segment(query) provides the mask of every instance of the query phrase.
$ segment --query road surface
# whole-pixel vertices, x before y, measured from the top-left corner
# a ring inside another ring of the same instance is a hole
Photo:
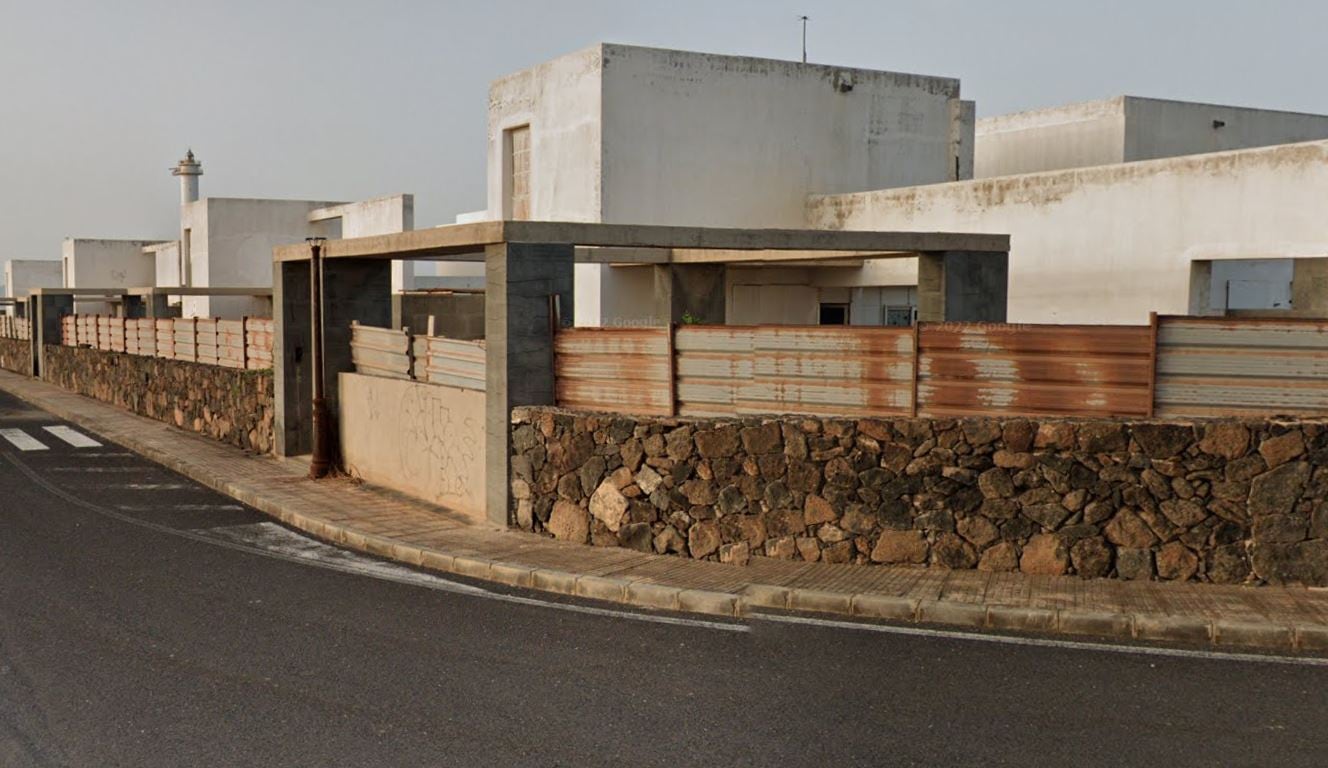
[[[951,633],[915,635],[864,627],[758,618],[736,623],[652,614],[435,577],[324,546],[104,440],[0,394],[0,766],[500,766],[1151,765],[1323,765],[1328,758],[1328,667],[1293,658],[1158,654],[1130,648],[1015,644]]]

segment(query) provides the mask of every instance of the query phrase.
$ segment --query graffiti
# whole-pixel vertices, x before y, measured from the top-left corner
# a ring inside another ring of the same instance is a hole
[[[479,472],[483,451],[481,426],[482,414],[463,413],[446,402],[441,392],[426,386],[410,386],[399,406],[398,421],[404,431],[399,444],[402,469],[411,475],[429,478],[428,486],[436,493],[435,501],[442,503],[467,499],[472,478]]]
[[[362,389],[363,399],[355,407],[362,407],[368,432],[353,430],[364,442],[352,437],[348,452],[356,454],[356,469],[368,480],[404,491],[438,504],[469,512],[482,506],[484,441],[482,395],[476,396],[443,386],[372,379],[373,384]],[[369,449],[370,442],[380,450]]]

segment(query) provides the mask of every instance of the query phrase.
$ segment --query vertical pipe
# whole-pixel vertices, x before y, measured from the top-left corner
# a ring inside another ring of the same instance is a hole
[[[322,272],[322,238],[310,238],[310,254],[311,337],[312,399],[312,453],[309,474],[310,479],[318,479],[327,475],[330,467],[330,451],[328,415],[324,391],[323,350]]]
[[[1150,330],[1148,378],[1148,391],[1147,418],[1154,418],[1156,410],[1156,389],[1157,371],[1159,318],[1157,312],[1153,311],[1150,315],[1149,323]]]
[[[912,364],[910,392],[910,416],[916,418],[918,414],[918,388],[920,357],[920,329],[921,323],[915,319],[912,330]]]

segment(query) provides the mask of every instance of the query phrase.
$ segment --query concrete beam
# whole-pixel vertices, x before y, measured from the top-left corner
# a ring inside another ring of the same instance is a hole
[[[994,234],[927,232],[887,232],[830,230],[746,229],[533,221],[491,221],[447,226],[360,238],[326,241],[323,254],[330,260],[340,258],[407,259],[473,254],[489,246],[504,243],[555,243],[579,246],[625,249],[621,258],[650,259],[642,263],[658,263],[656,254],[632,256],[631,249],[840,252],[834,258],[843,258],[844,252],[884,254],[936,251],[1008,252],[1009,236]],[[309,244],[303,243],[274,248],[274,258],[279,261],[309,259]],[[808,260],[808,253],[801,253],[796,259]],[[770,260],[770,254],[755,260]]]

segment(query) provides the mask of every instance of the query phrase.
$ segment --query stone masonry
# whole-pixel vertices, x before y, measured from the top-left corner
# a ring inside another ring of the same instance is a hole
[[[729,419],[632,418],[575,413],[549,408],[518,408],[513,411],[511,478],[514,522],[518,527],[574,542],[743,564],[756,556],[819,562],[927,566],[940,568],[1223,583],[1328,585],[1328,423],[1255,421],[1155,422],[1104,420],[961,419],[852,420],[827,418]]]
[[[27,376],[32,376],[32,350],[28,340],[0,338],[0,368]]]
[[[229,444],[259,453],[271,453],[273,442],[273,380],[271,370],[249,371],[195,363],[82,348],[47,345],[45,380],[61,387]]]

